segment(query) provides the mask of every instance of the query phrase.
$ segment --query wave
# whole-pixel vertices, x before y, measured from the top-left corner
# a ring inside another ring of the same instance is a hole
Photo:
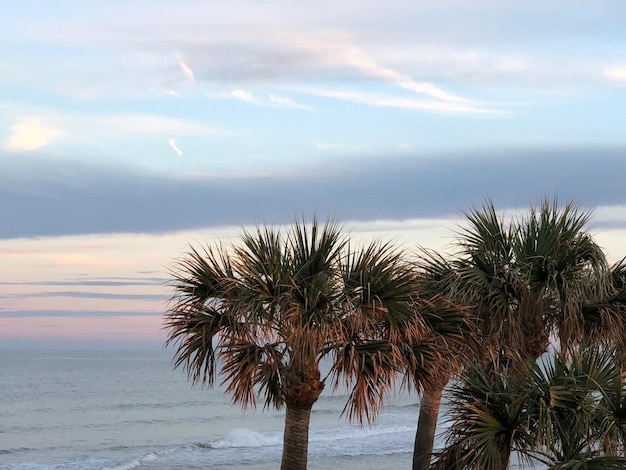
[[[312,444],[316,442],[323,443],[350,440],[359,440],[372,437],[409,433],[413,433],[415,430],[414,426],[392,425],[385,426],[362,427],[356,426],[345,426],[333,428],[315,429],[310,430],[309,440]],[[204,443],[199,443],[194,446],[204,449],[223,449],[232,448],[267,447],[282,446],[282,434],[274,432],[270,433],[264,433],[244,428],[238,428],[233,430],[223,437]]]
[[[276,433],[267,433],[265,434],[248,429],[242,428],[236,428],[222,438],[211,441],[205,444],[197,444],[198,447],[203,448],[218,449],[233,448],[256,447],[270,447],[282,445],[282,438],[280,434]]]
[[[149,453],[149,454],[126,463],[111,467],[105,467],[100,470],[133,470],[141,465],[146,462],[154,461],[158,459],[158,455],[154,453]]]
[[[363,438],[397,434],[410,433],[415,431],[415,427],[406,425],[387,425],[383,426],[362,427],[358,426],[346,426],[328,429],[312,430],[310,434],[310,442],[329,442],[343,440],[358,440]]]
[[[0,449],[0,455],[18,454],[19,453],[27,452],[32,450],[31,448],[23,447],[18,447],[20,448],[4,449]]]

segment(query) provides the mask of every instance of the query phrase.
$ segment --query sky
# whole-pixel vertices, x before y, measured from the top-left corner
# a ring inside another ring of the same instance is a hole
[[[626,255],[626,131],[626,5],[623,1],[581,0],[532,2],[512,0],[321,1],[71,0],[26,0],[4,4],[0,25],[0,347],[161,347],[165,336],[161,323],[171,292],[167,272],[191,245],[236,241],[241,228],[261,223],[282,224],[301,216],[336,216],[355,237],[388,239],[411,249],[418,245],[445,251],[466,211],[490,198],[504,214],[513,214],[548,196],[595,211],[589,228],[613,262]]]

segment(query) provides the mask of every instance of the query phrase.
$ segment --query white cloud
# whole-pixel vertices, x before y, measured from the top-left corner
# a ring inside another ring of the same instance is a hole
[[[273,107],[284,107],[303,110],[312,110],[313,108],[296,102],[292,98],[288,97],[271,94],[266,98],[257,97],[253,92],[240,89],[235,89],[225,93],[208,93],[204,95],[210,99],[235,99],[243,101],[256,106]]]
[[[316,140],[314,144],[317,149],[324,151],[344,153],[354,153],[363,151],[363,146],[346,144],[338,143],[333,143]]]
[[[227,92],[219,93],[205,93],[205,96],[210,99],[235,99],[243,101],[252,104],[262,104],[254,95],[251,91],[244,90],[240,89],[234,89]]]
[[[53,109],[41,106],[25,106],[10,102],[0,100],[0,107],[6,114],[0,117],[0,126],[7,124],[12,115],[14,120],[22,113],[37,117],[22,121],[11,127],[12,133],[2,146],[4,150],[15,152],[35,150],[62,136],[64,142],[76,142],[109,140],[117,136],[136,135],[217,136],[231,135],[233,131],[206,122],[170,117],[158,114],[136,113],[103,114],[72,112],[57,112]],[[50,123],[55,123],[53,128]]]
[[[603,71],[603,76],[608,79],[613,81],[622,82],[626,83],[626,65],[619,66],[614,66],[606,67]]]
[[[291,97],[286,97],[270,94],[269,99],[270,103],[281,107],[285,107],[297,109],[307,110],[311,110],[314,108],[295,102]]]
[[[443,112],[465,114],[494,115],[503,114],[504,111],[493,108],[487,105],[477,103],[460,101],[456,102],[455,101],[419,100],[408,98],[398,97],[381,94],[337,90],[315,89],[308,88],[306,89],[300,88],[299,91],[309,93],[313,95],[349,101],[373,106],[422,110],[428,111]]]
[[[9,139],[5,142],[4,149],[8,151],[17,152],[22,152],[35,150],[46,145],[61,134],[58,130],[50,127],[46,127],[41,123],[39,118],[34,118],[21,122],[11,127],[12,134]]]
[[[237,90],[232,90],[228,95],[233,98],[241,100],[246,102],[253,103],[258,103],[252,92],[244,90],[236,89]]]
[[[183,156],[183,154],[179,147],[177,145],[174,138],[170,138],[169,140],[169,144],[173,149],[179,156]]]
[[[195,79],[193,70],[184,62],[180,54],[178,52],[177,54],[179,62],[179,65],[183,73],[186,80],[190,83],[195,83]]]
[[[329,65],[347,65],[355,68],[370,77],[377,78],[413,92],[446,101],[468,101],[430,83],[417,81],[412,78],[393,69],[380,64],[372,57],[363,51],[344,34],[333,34],[294,37],[292,42],[301,48],[319,53]]]

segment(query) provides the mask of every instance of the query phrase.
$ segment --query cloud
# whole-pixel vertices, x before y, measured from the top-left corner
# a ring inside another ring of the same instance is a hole
[[[68,166],[38,158],[27,162],[10,162],[0,159],[0,221],[0,239],[71,234],[104,233],[159,233],[205,227],[238,226],[264,221],[283,223],[295,214],[333,213],[345,220],[363,221],[380,220],[401,220],[449,216],[491,197],[499,207],[523,207],[543,196],[558,194],[561,201],[573,198],[586,207],[626,205],[622,176],[626,171],[625,148],[581,147],[518,150],[502,149],[489,152],[418,156],[406,154],[377,159],[348,155],[324,164],[318,162],[307,173],[240,178],[218,175],[183,178],[121,168],[111,168],[72,163]],[[82,258],[66,258],[62,261],[79,265],[100,261]],[[589,178],[589,158],[594,162],[594,178]],[[597,226],[607,223],[598,219]]]
[[[114,318],[133,317],[157,317],[162,316],[162,312],[156,311],[142,311],[138,310],[126,311],[91,310],[85,309],[78,310],[64,309],[37,310],[33,309],[7,310],[0,309],[0,318],[17,318],[48,317],[68,318],[72,319],[89,318],[103,318],[110,317]]]
[[[606,67],[603,71],[603,76],[609,80],[619,82],[626,85],[626,65],[622,65],[620,66],[614,66]]]
[[[70,267],[110,267],[123,266],[127,264],[125,261],[115,260],[115,259],[92,256],[87,254],[79,253],[64,253],[62,254],[55,254],[51,255],[51,259],[57,266]]]
[[[80,279],[64,281],[51,280],[41,281],[15,282],[4,282],[0,281],[0,285],[23,286],[78,286],[101,287],[145,286],[157,286],[166,284],[169,279],[160,277],[148,278],[113,277],[94,280],[88,280]]]
[[[130,300],[153,301],[155,302],[168,300],[169,296],[161,294],[124,294],[114,293],[92,292],[68,291],[60,291],[58,292],[33,292],[17,294],[10,294],[2,296],[5,299],[24,299],[41,298],[64,297],[80,299],[121,300]]]
[[[376,81],[379,85],[395,87],[400,90],[404,90],[428,102],[412,101],[403,104],[390,100],[384,106],[401,107],[437,111],[442,108],[461,110],[465,112],[483,112],[488,105],[456,94],[430,81],[418,80],[388,65],[358,45],[350,33],[341,30],[328,32],[289,32],[252,39],[257,45],[252,49],[238,37],[232,37],[228,43],[228,57],[216,44],[208,43],[201,49],[205,53],[206,71],[205,80],[227,80],[232,83],[255,82],[259,83],[298,79],[303,86],[320,80],[358,83],[364,79]],[[266,104],[249,92],[238,89],[221,96],[236,98],[255,104]],[[520,64],[510,62],[507,67],[520,69]],[[285,100],[273,100],[270,96],[270,102],[286,104]],[[420,68],[410,64],[404,66],[416,71]],[[446,76],[440,72],[439,77]]]
[[[12,127],[13,134],[1,148],[10,152],[33,150],[43,147],[54,139],[62,136],[64,143],[69,142],[100,141],[105,138],[108,144],[115,136],[134,134],[190,136],[224,136],[230,134],[230,130],[206,121],[173,117],[161,114],[136,112],[114,113],[81,112],[54,109],[44,106],[22,105],[9,101],[0,100],[0,109],[4,110],[5,116],[0,116],[0,122],[8,116],[16,116],[25,111],[38,117],[23,121]],[[54,123],[54,127],[44,124],[49,122]]]
[[[271,94],[266,98],[259,97],[250,91],[241,89],[235,89],[224,93],[206,93],[205,96],[210,99],[234,99],[246,102],[246,103],[258,106],[271,107],[280,107],[304,110],[310,110],[314,109],[309,106],[298,103],[290,97]]]
[[[325,61],[334,64],[345,65],[353,67],[370,77],[377,78],[418,94],[423,94],[444,101],[468,101],[427,82],[417,81],[405,74],[381,64],[355,44],[346,34],[331,33],[306,36],[301,35],[293,38],[294,43],[299,47],[317,52],[323,56]]]
[[[377,93],[372,93],[338,90],[306,88],[298,88],[301,92],[319,96],[343,100],[372,106],[409,109],[450,113],[484,115],[497,115],[505,113],[505,112],[489,105],[462,101],[439,101],[433,100],[429,101],[393,96]]]
[[[312,86],[323,80],[357,83],[365,78],[392,84],[423,96],[446,101],[473,99],[475,91],[468,84],[491,82],[510,88],[512,81],[530,83],[538,91],[585,79],[580,63],[597,64],[597,57],[610,58],[620,54],[614,45],[624,43],[623,13],[618,2],[605,2],[600,9],[590,1],[568,9],[568,2],[515,2],[514,13],[509,2],[480,1],[467,8],[459,1],[368,3],[366,9],[357,2],[346,2],[340,6],[324,2],[324,7],[314,7],[303,2],[292,4],[281,1],[259,4],[247,0],[226,6],[212,2],[188,2],[183,5],[160,1],[150,3],[150,15],[143,15],[144,1],[126,9],[127,17],[120,18],[116,1],[96,11],[82,8],[74,19],[50,10],[45,22],[40,22],[27,15],[17,15],[7,26],[17,39],[46,46],[36,50],[45,66],[36,68],[19,56],[21,48],[5,53],[5,83],[26,84],[32,89],[42,87],[71,95],[120,96],[137,95],[179,79],[181,73],[188,82],[202,81],[244,87],[251,83],[281,83],[298,81]],[[76,60],[68,59],[58,68],[59,57],[70,57],[78,45],[81,50],[99,51]],[[172,74],[172,48],[185,52],[185,58],[177,52],[176,77]],[[161,28],[164,17],[172,27]]]
[[[258,103],[252,92],[238,89],[234,90],[232,90],[228,95],[236,99],[251,103]]]
[[[354,153],[359,152],[363,153],[363,147],[354,145],[337,143],[333,143],[316,140],[314,144],[317,149],[327,152],[342,153]]]
[[[194,84],[195,82],[194,73],[192,69],[183,61],[181,56],[178,53],[179,65],[185,78],[189,83]]]
[[[227,92],[219,93],[205,93],[205,96],[210,99],[234,99],[243,101],[248,103],[257,105],[262,104],[254,95],[253,92],[241,89],[234,89]]]
[[[39,118],[34,118],[21,122],[11,127],[11,135],[4,145],[4,149],[11,152],[24,152],[38,149],[46,145],[61,134],[58,130],[50,127],[46,127],[41,123]]]
[[[183,156],[183,154],[179,147],[177,146],[174,138],[170,138],[169,140],[169,144],[179,156]]]
[[[269,103],[282,107],[292,108],[306,110],[313,110],[310,106],[303,105],[296,102],[291,98],[272,94],[270,94],[269,99]]]

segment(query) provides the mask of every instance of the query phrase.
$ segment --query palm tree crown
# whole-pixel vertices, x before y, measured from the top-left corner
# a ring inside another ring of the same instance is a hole
[[[372,419],[392,384],[395,371],[405,356],[393,339],[413,335],[425,326],[415,316],[413,293],[415,278],[413,269],[392,245],[375,242],[358,249],[352,247],[336,222],[329,221],[322,225],[315,219],[310,225],[298,220],[285,231],[267,226],[244,232],[239,244],[229,250],[222,244],[199,251],[193,247],[172,272],[175,292],[164,324],[169,331],[167,343],[177,345],[175,366],[184,366],[193,381],[211,386],[219,374],[233,399],[244,407],[255,405],[258,397],[263,395],[266,406],[287,408],[282,469],[305,469],[310,411],[327,382],[320,374],[320,360],[330,357],[332,382],[335,387],[344,380],[353,386],[347,410],[351,417]]]

